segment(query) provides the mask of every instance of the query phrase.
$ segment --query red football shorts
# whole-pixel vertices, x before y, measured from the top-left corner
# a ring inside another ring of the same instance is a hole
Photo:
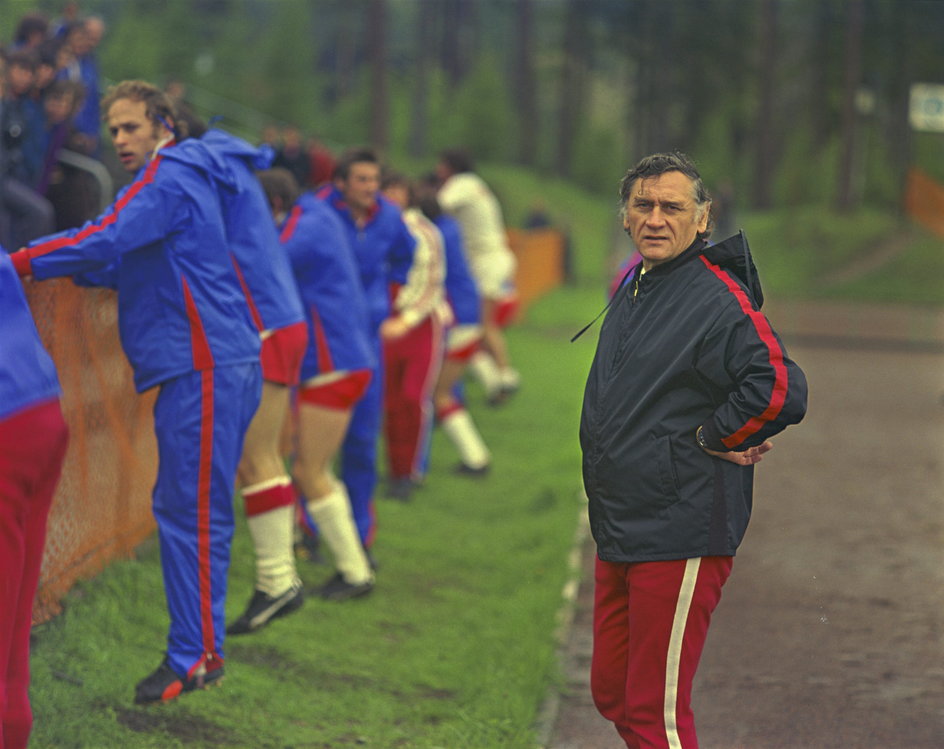
[[[447,331],[446,338],[446,359],[459,362],[467,362],[480,347],[482,338],[482,325],[460,324],[454,326]]]
[[[265,381],[288,386],[294,386],[299,384],[302,364],[308,341],[308,332],[306,323],[302,321],[274,331],[262,341],[261,360],[262,376]]]
[[[299,390],[298,398],[300,402],[338,410],[347,410],[353,407],[365,394],[372,378],[372,371],[368,369],[351,371],[342,376],[320,384],[316,382],[310,386],[303,385]]]
[[[509,326],[513,321],[519,309],[519,299],[516,294],[495,300],[494,312],[492,316],[496,325],[503,328]]]

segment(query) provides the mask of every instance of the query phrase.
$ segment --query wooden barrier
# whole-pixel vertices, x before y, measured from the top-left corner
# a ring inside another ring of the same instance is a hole
[[[77,580],[96,574],[111,560],[128,555],[154,528],[150,499],[157,463],[152,412],[156,390],[139,396],[134,390],[131,371],[118,340],[116,298],[113,291],[78,288],[65,279],[26,284],[26,293],[43,342],[56,364],[63,391],[62,409],[71,434],[61,480],[50,513],[44,557],[33,620],[41,622],[59,612],[59,601]]]
[[[559,231],[551,228],[545,229],[523,230],[511,228],[507,230],[510,246],[517,259],[516,284],[520,302],[519,314],[523,313],[529,304],[544,294],[560,286],[564,280],[564,264],[565,236]]]
[[[938,236],[944,237],[944,187],[929,176],[916,168],[912,168],[908,174],[905,199],[905,205],[908,215]]]

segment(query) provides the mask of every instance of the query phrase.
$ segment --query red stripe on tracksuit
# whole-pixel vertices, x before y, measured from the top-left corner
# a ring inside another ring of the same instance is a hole
[[[327,336],[316,307],[315,305],[310,305],[310,316],[314,334],[317,357],[318,369],[320,374],[329,373],[335,371],[335,367],[333,361]]]
[[[300,218],[303,212],[301,205],[295,205],[292,209],[280,234],[279,238],[281,243],[285,243],[293,236]]]
[[[215,637],[213,621],[210,544],[210,505],[211,474],[213,459],[213,437],[214,417],[213,358],[200,315],[186,279],[182,278],[185,306],[190,323],[194,368],[201,372],[201,430],[199,452],[199,466],[197,490],[197,534],[200,608],[205,651],[209,653],[215,652]]]
[[[235,256],[231,254],[231,259],[239,282],[247,302],[248,307],[253,321],[257,329],[261,332],[265,329],[262,319],[248,286],[241,268]]]
[[[205,648],[207,653],[213,653],[215,649],[215,635],[213,622],[210,545],[210,488],[213,453],[213,430],[214,408],[213,369],[207,369],[202,371],[200,457],[198,483],[198,548],[201,612]]]
[[[742,288],[726,273],[718,266],[712,263],[703,256],[699,257],[709,270],[724,283],[730,293],[735,296],[743,313],[750,318],[760,339],[768,349],[769,361],[775,372],[775,380],[767,406],[760,416],[753,417],[733,434],[722,439],[723,444],[731,450],[759,431],[769,422],[775,419],[782,409],[787,395],[787,372],[784,362],[784,354],[765,316],[753,308]]]

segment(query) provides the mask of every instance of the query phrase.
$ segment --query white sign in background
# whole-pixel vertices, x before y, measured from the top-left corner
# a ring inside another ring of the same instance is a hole
[[[910,94],[910,107],[909,120],[912,130],[931,132],[944,132],[944,85],[936,84],[912,84]]]

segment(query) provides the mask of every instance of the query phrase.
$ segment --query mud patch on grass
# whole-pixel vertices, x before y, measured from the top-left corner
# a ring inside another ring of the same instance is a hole
[[[177,710],[172,713],[165,712],[161,704],[146,708],[128,708],[121,706],[112,706],[119,724],[137,733],[146,734],[166,734],[174,737],[186,745],[192,744],[214,746],[237,746],[245,737],[231,731],[218,723]]]

